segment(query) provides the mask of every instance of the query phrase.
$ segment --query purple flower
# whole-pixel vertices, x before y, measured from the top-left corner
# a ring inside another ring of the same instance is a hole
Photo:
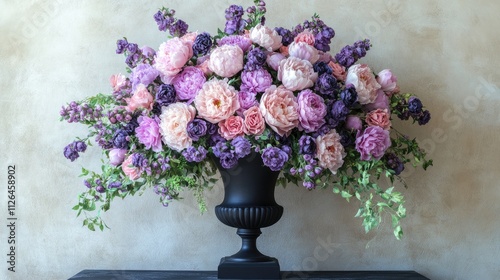
[[[162,149],[162,137],[160,133],[159,123],[158,125],[159,120],[157,119],[150,118],[146,116],[140,116],[138,119],[139,126],[135,130],[136,135],[140,143],[144,144],[147,149],[151,149],[155,152],[160,152]]]
[[[118,181],[113,181],[115,182],[111,182],[108,186],[109,189],[116,188],[120,188],[122,185],[122,183]]]
[[[227,153],[223,154],[220,158],[220,162],[223,168],[228,169],[230,169],[236,166],[238,162],[238,159],[234,152],[229,152],[231,153]]]
[[[280,27],[276,27],[275,29],[279,36],[280,35],[282,38],[282,43],[284,46],[288,46],[290,44],[294,41],[294,36],[290,30]]]
[[[175,102],[176,100],[176,92],[174,86],[170,84],[163,84],[157,88],[156,99],[156,103],[157,103],[161,106],[167,106]]]
[[[201,137],[206,135],[207,133],[207,123],[205,120],[199,119],[194,119],[194,120],[188,123],[187,128],[188,136],[194,141],[198,141]]]
[[[350,84],[351,85],[346,86],[346,88],[345,89],[341,91],[340,96],[341,99],[344,104],[349,108],[353,106],[356,103],[357,99],[357,93],[354,86]]]
[[[75,142],[71,143],[65,147],[63,153],[66,158],[71,160],[72,162],[78,158],[79,156],[79,155],[75,148]]]
[[[252,41],[246,37],[237,35],[232,35],[234,36],[228,36],[221,39],[218,43],[219,46],[228,45],[236,45],[240,47],[243,51],[243,52],[247,52],[252,45]]]
[[[194,55],[199,56],[203,56],[207,54],[210,50],[212,46],[212,39],[210,35],[205,32],[198,35],[197,36],[194,42],[192,47]]]
[[[411,115],[417,115],[421,113],[422,109],[423,106],[421,102],[417,97],[413,96],[409,98],[408,103],[408,111],[409,111]]]
[[[419,125],[424,125],[428,123],[430,121],[431,117],[430,112],[428,110],[424,110],[426,111],[423,111],[421,115],[419,116],[418,121]]]
[[[193,100],[197,93],[202,87],[205,82],[206,82],[206,78],[202,70],[197,68],[193,66],[185,67],[183,71],[177,75],[175,77],[172,82],[176,92],[179,100]]]
[[[159,72],[149,64],[138,64],[133,70],[131,76],[132,88],[135,89],[137,85],[142,84],[146,86],[147,86],[151,83],[159,76]]]
[[[355,139],[354,135],[350,132],[346,130],[343,130],[339,131],[340,138],[341,136],[340,142],[343,147],[347,147],[352,146],[355,144]]]
[[[203,161],[206,157],[207,153],[207,151],[203,146],[199,146],[198,149],[192,146],[190,146],[183,151],[182,154],[188,162],[199,162]]]
[[[77,152],[85,152],[87,147],[88,146],[84,143],[86,142],[81,141],[78,141],[74,142],[74,147]]]
[[[324,119],[327,113],[325,104],[323,98],[316,94],[309,89],[301,91],[298,95],[297,102],[298,103],[299,123],[300,125],[307,133],[315,131],[319,128],[326,123]]]
[[[321,75],[320,75],[315,84],[315,86],[314,90],[320,94],[321,94],[328,97],[334,97],[336,92],[338,89],[337,79],[332,75],[325,73]]]
[[[399,157],[398,157],[393,153],[389,153],[384,157],[386,161],[386,165],[395,172],[394,175],[398,175],[405,169],[404,164]]]
[[[227,144],[227,141],[218,141],[212,148],[213,153],[216,157],[220,158],[223,154],[230,153],[230,148]]]
[[[185,35],[186,34],[189,27],[185,21],[178,19],[174,24],[170,25],[169,30],[169,32],[172,36],[177,37],[181,37]]]
[[[361,160],[371,160],[372,158],[378,160],[383,156],[385,152],[391,145],[391,141],[389,131],[377,126],[370,126],[365,129],[363,133],[359,131],[355,142],[356,146],[356,150],[361,154]]]
[[[109,151],[108,155],[110,162],[111,165],[116,166],[120,165],[124,160],[126,155],[127,151],[126,149],[120,149],[114,148]]]
[[[247,62],[244,67],[245,72],[246,71],[251,71],[259,69],[266,63],[267,56],[262,49],[257,47],[258,48],[254,48],[248,52],[247,58]]]
[[[231,141],[231,145],[234,147],[234,151],[237,158],[242,158],[250,154],[251,152],[251,144],[248,140],[241,136],[238,136]]]
[[[153,16],[158,26],[158,29],[161,31],[166,31],[168,25],[172,24],[171,23],[165,16],[163,12],[161,10],[156,13]]]
[[[281,150],[283,150],[290,158],[292,155],[292,149],[291,147],[287,145],[283,145],[282,147],[281,145]]]
[[[113,141],[113,146],[114,148],[123,149],[128,149],[128,142],[127,137],[128,139],[129,134],[126,130],[120,129],[118,129],[113,136],[112,143]]]
[[[139,153],[134,153],[132,156],[132,165],[136,167],[138,167],[142,169],[147,167],[148,165],[148,161],[144,155],[145,154]]]
[[[340,123],[346,120],[348,113],[349,115],[349,110],[342,101],[335,101],[332,106],[330,112],[329,118],[328,120],[329,124],[335,127]]]
[[[241,108],[237,111],[242,114],[243,114],[244,111],[254,106],[258,106],[259,104],[257,100],[256,99],[256,93],[249,92],[245,91],[240,91],[238,94],[239,103]]]
[[[280,171],[288,160],[289,158],[288,154],[284,151],[276,147],[270,147],[265,149],[264,148],[262,155],[261,155],[264,165],[268,167],[273,171]]]
[[[316,145],[315,141],[313,137],[307,135],[303,135],[299,140],[299,153],[302,154],[314,155],[316,152]]]
[[[245,21],[241,18],[244,14],[244,12],[243,7],[236,5],[232,5],[225,11],[226,23],[224,31],[225,33],[231,35],[229,34],[239,33],[239,31],[243,30],[243,29],[245,25]]]
[[[136,54],[139,48],[137,44],[133,43],[129,43],[127,46],[127,51],[128,49],[129,54]]]
[[[316,62],[313,66],[314,71],[318,73],[319,76],[326,73],[327,74],[331,75],[333,71],[332,70],[332,69],[327,63],[323,61],[318,61],[320,62]]]
[[[267,70],[263,69],[259,69],[254,71],[243,71],[241,75],[241,81],[242,83],[240,87],[241,91],[246,91],[254,93],[263,92],[272,85],[272,76]]]
[[[121,54],[126,50],[128,45],[128,41],[124,38],[123,40],[117,40],[117,44],[116,42],[117,47],[116,52],[117,54]]]
[[[363,108],[365,111],[372,111],[378,109],[386,109],[390,112],[390,102],[388,97],[384,92],[383,90],[379,89],[377,92],[376,100],[375,98],[374,102],[370,103],[364,105]]]
[[[141,52],[143,56],[151,59],[155,57],[156,51],[150,47],[146,46],[144,46],[140,48]]]
[[[352,46],[348,45],[341,49],[339,53],[335,55],[335,60],[341,65],[348,68],[354,64],[358,60],[366,55],[366,51],[370,49],[371,45],[369,39],[364,40],[355,42]]]
[[[362,122],[360,118],[354,115],[348,115],[346,119],[345,128],[351,130],[358,130],[358,131],[362,129]]]

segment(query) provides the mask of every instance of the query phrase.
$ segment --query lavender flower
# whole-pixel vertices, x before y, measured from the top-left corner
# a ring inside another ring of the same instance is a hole
[[[87,147],[88,146],[84,143],[86,142],[81,141],[77,141],[73,143],[75,144],[74,145],[75,151],[80,152],[85,152]]]
[[[250,154],[251,152],[251,144],[248,140],[241,136],[238,136],[231,141],[231,145],[234,147],[234,151],[237,158],[242,158]]]
[[[220,162],[223,168],[228,169],[234,168],[237,164],[238,163],[238,159],[234,151],[230,151],[232,152],[222,154],[220,158]]]
[[[140,153],[134,153],[132,156],[132,165],[136,167],[142,168],[146,168],[148,165],[148,161],[144,154]]]
[[[242,18],[243,14],[244,16],[244,11],[242,7],[237,5],[231,5],[225,12],[226,22],[224,31],[225,33],[230,35],[235,33],[239,33],[244,28],[245,22]]]
[[[270,147],[265,149],[264,148],[262,155],[261,155],[264,165],[268,167],[273,171],[280,171],[288,160],[289,158],[288,154],[284,151],[276,147]]]
[[[350,84],[348,85],[347,85],[345,89],[341,91],[340,96],[341,99],[345,106],[349,108],[353,107],[357,100],[357,93],[354,86]]]
[[[113,136],[112,142],[114,148],[123,149],[128,149],[128,142],[127,137],[128,139],[129,133],[128,132],[122,129],[118,129]]]
[[[188,136],[194,141],[198,141],[199,139],[207,134],[207,123],[205,120],[201,119],[194,119],[194,120],[188,123],[187,128]]]
[[[253,71],[243,71],[241,75],[241,85],[240,90],[249,92],[254,93],[263,92],[272,85],[273,80],[271,74],[266,70],[261,68]]]
[[[116,42],[117,47],[116,52],[117,54],[121,54],[127,49],[128,43],[127,39],[125,38],[122,40],[117,40],[117,44]]]
[[[194,55],[199,56],[203,56],[207,54],[210,50],[212,46],[212,41],[211,36],[207,33],[205,32],[198,35],[197,36],[194,42],[192,47]]]
[[[219,46],[228,45],[236,45],[240,47],[243,51],[243,52],[247,52],[250,48],[252,45],[252,41],[244,36],[234,35],[232,36],[228,36],[223,38],[219,40],[218,44]]]
[[[193,147],[195,146],[190,146],[183,151],[182,154],[188,162],[201,162],[205,159],[207,154],[207,150],[202,146],[200,146],[197,148]]]
[[[275,29],[279,36],[280,35],[282,38],[282,42],[283,46],[287,46],[291,44],[294,40],[294,35],[290,30],[280,27],[276,27]]]
[[[138,52],[139,48],[137,44],[135,43],[129,43],[127,46],[127,51],[128,51],[130,55],[135,54]]]
[[[133,70],[131,76],[132,88],[135,89],[137,85],[142,84],[146,86],[147,86],[151,83],[159,76],[159,72],[149,64],[139,64]]]
[[[178,19],[175,23],[171,25],[169,29],[169,33],[173,36],[177,37],[181,37],[185,35],[186,34],[189,27],[188,27],[187,23],[182,20]]]
[[[244,67],[245,72],[246,71],[253,71],[259,69],[263,68],[262,67],[266,62],[267,56],[262,49],[257,47],[258,48],[254,48],[248,52],[247,58],[247,62]]]
[[[163,84],[157,88],[156,99],[156,103],[157,103],[161,106],[167,106],[175,102],[176,100],[176,92],[174,86],[170,84]]]
[[[315,141],[313,137],[307,135],[303,135],[299,140],[299,153],[302,154],[314,155],[316,152],[316,145]]]
[[[331,126],[335,127],[342,122],[346,120],[348,113],[349,115],[349,110],[342,101],[335,101],[331,107],[330,113],[329,115],[328,122]]]
[[[318,76],[320,76],[325,73],[331,75],[333,71],[332,70],[332,69],[327,63],[323,61],[318,61],[320,62],[316,62],[313,66],[314,71],[318,73]]]
[[[318,93],[325,96],[326,97],[335,97],[336,93],[338,89],[337,79],[332,75],[325,73],[321,75],[320,75],[315,84],[315,86],[314,90]]]
[[[366,51],[370,49],[371,45],[370,40],[366,39],[364,40],[355,42],[352,46],[348,45],[341,49],[339,53],[335,55],[335,60],[341,65],[348,68],[354,64],[358,60],[366,55]]]
[[[119,181],[115,181],[110,183],[109,182],[108,188],[111,189],[116,188],[120,188],[122,185],[123,184]]]
[[[66,158],[71,160],[72,162],[78,158],[79,156],[78,152],[76,151],[74,142],[65,147],[63,153]]]

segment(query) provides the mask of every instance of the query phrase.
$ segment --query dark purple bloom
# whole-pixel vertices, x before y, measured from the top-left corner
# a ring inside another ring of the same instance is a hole
[[[99,186],[96,187],[95,190],[100,193],[104,193],[105,192],[105,188],[104,187],[99,185]]]
[[[207,153],[207,151],[203,146],[199,146],[198,148],[193,147],[195,146],[190,146],[183,151],[182,154],[188,162],[199,162],[203,161],[206,157]]]
[[[281,150],[283,150],[290,158],[292,155],[292,149],[291,147],[287,145],[283,145],[282,147],[281,145]]]
[[[238,136],[231,141],[231,145],[234,147],[234,151],[236,155],[237,158],[242,158],[250,154],[251,152],[251,144],[248,140],[241,136]]]
[[[117,54],[121,54],[127,49],[128,43],[126,39],[120,40],[122,39],[118,40],[117,41],[117,47],[116,52]]]
[[[127,45],[127,49],[130,54],[134,54],[137,53],[138,49],[138,45],[134,43],[130,43]]]
[[[87,145],[82,141],[76,141],[75,143],[74,141],[75,149],[78,152],[84,152],[86,151]]]
[[[409,111],[404,111],[400,113],[397,114],[399,115],[397,115],[399,119],[404,120],[408,120],[410,118],[410,114]]]
[[[169,31],[169,32],[172,36],[181,37],[187,33],[188,27],[187,23],[182,20],[178,19],[175,23],[170,26]]]
[[[130,135],[134,134],[135,130],[139,125],[138,118],[139,115],[133,115],[129,121],[126,125],[124,129],[128,134],[129,135]]]
[[[220,158],[223,154],[230,153],[230,148],[227,144],[227,141],[218,141],[212,148],[213,153],[216,157]]]
[[[333,97],[335,96],[338,89],[337,79],[332,75],[325,73],[321,75],[320,75],[315,84],[315,89],[314,87],[315,92],[328,97]]]
[[[120,129],[118,129],[113,136],[113,140],[112,140],[114,149],[115,148],[124,149],[128,149],[128,143],[127,138],[129,135],[129,134],[126,130]]]
[[[268,167],[273,171],[280,171],[288,160],[289,158],[288,154],[284,151],[276,147],[270,147],[265,149],[264,148],[262,155],[261,155],[264,165]]]
[[[262,67],[266,62],[267,56],[264,51],[260,48],[256,47],[258,48],[254,48],[248,52],[247,58],[247,62],[243,68],[247,71],[253,71],[262,68]]]
[[[148,161],[144,154],[140,153],[134,153],[132,156],[132,165],[136,167],[142,168],[146,168],[148,165]]]
[[[418,119],[419,126],[420,125],[424,125],[428,123],[430,121],[431,117],[430,112],[427,110],[425,110],[425,112],[424,110]]]
[[[87,188],[91,188],[91,185],[89,181],[88,180],[84,180],[83,184],[84,182],[84,184]]]
[[[294,36],[290,30],[280,27],[276,27],[275,29],[278,34],[282,37],[282,44],[285,46],[287,46],[291,44],[294,40]]]
[[[203,56],[207,54],[210,50],[212,46],[212,39],[210,35],[205,32],[198,35],[197,36],[194,42],[192,47],[194,55],[199,56]]]
[[[229,152],[231,153],[227,153],[223,154],[220,158],[220,162],[223,168],[228,169],[230,169],[236,166],[238,162],[238,159],[234,152]]]
[[[231,5],[225,12],[226,23],[225,27],[224,32],[230,35],[235,33],[239,33],[243,29],[245,25],[245,21],[242,18],[243,14],[244,16],[244,11],[243,7],[236,5]]]
[[[341,99],[345,106],[349,108],[353,106],[356,103],[357,99],[357,93],[354,86],[352,85],[348,85],[345,89],[341,91],[340,96]]]
[[[71,160],[72,162],[78,158],[79,156],[78,152],[75,149],[75,147],[74,142],[65,147],[63,153],[66,158]]]
[[[221,136],[218,132],[217,129],[214,133],[210,134],[209,145],[213,147],[217,145],[217,144],[221,142],[225,142],[227,140]]]
[[[208,121],[207,126],[207,133],[210,135],[212,135],[216,133],[217,131],[218,133],[218,126],[215,124],[209,123]]]
[[[328,123],[334,127],[335,127],[340,123],[346,120],[348,113],[349,115],[349,110],[342,101],[337,101],[335,102],[334,102],[331,108],[329,116]]]
[[[421,113],[422,109],[423,106],[421,102],[417,97],[413,96],[409,98],[408,103],[408,110],[411,115],[418,115]]]
[[[332,73],[332,69],[326,62],[322,61],[318,62],[316,62],[313,66],[314,71],[318,73],[318,77],[319,76],[325,73],[331,75]]]
[[[120,188],[122,185],[122,183],[118,181],[113,181],[115,182],[111,182],[108,186],[109,189],[116,188]]]
[[[206,135],[207,133],[207,123],[205,120],[199,119],[195,119],[187,124],[187,131],[190,138],[194,141],[198,141],[201,137]]]
[[[341,137],[340,142],[343,147],[347,147],[352,146],[354,147],[355,143],[355,136],[350,132],[346,130],[342,130],[338,133]]]
[[[158,29],[161,31],[166,31],[168,23],[162,11],[158,11],[158,12],[154,14],[154,18],[158,26]]]
[[[157,103],[161,106],[167,106],[175,102],[176,100],[176,92],[174,86],[171,84],[163,84],[157,88],[156,99],[156,103]]]
[[[305,154],[314,155],[316,152],[316,145],[315,141],[313,137],[307,135],[303,135],[299,140],[299,153],[301,154]]]
[[[348,45],[341,49],[341,51],[335,55],[335,60],[341,65],[348,68],[354,64],[358,60],[366,55],[366,51],[370,49],[371,45],[370,40],[366,39],[364,40],[355,42],[352,46]]]
[[[386,165],[396,173],[393,174],[398,175],[403,171],[405,167],[404,164],[399,157],[398,157],[393,153],[389,153],[385,155],[385,157]]]

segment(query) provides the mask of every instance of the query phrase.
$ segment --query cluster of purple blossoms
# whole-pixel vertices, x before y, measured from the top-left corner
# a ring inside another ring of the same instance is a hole
[[[76,141],[71,143],[65,147],[63,153],[66,158],[71,160],[72,162],[78,158],[80,152],[85,152],[87,147],[87,145],[82,141]]]
[[[283,46],[287,46],[291,44],[294,40],[294,38],[296,34],[292,33],[292,31],[282,27],[276,27],[275,30],[282,38],[282,42]]]
[[[194,42],[192,47],[193,51],[193,54],[199,57],[203,56],[209,53],[210,50],[212,46],[212,39],[210,35],[206,32],[200,34],[198,34]]]
[[[170,35],[176,37],[181,37],[187,33],[188,27],[187,23],[182,20],[174,18],[175,10],[166,8],[163,8],[153,15],[154,18],[157,24],[160,31],[166,31],[168,28]]]
[[[358,96],[357,91],[356,93],[355,87],[351,84],[350,84],[346,86],[344,90],[342,90],[340,94],[340,98],[345,105],[345,106],[349,108],[353,107],[356,103]]]
[[[371,46],[369,38],[364,40],[355,42],[352,46],[348,45],[341,49],[341,51],[335,55],[336,62],[345,67],[348,68],[357,62],[356,61],[365,56],[367,51],[370,49]]]
[[[265,52],[260,48],[256,47],[249,51],[247,55],[247,61],[244,67],[245,72],[246,71],[252,71],[257,70],[262,68],[266,62],[267,56]]]
[[[398,116],[401,120],[407,120],[411,117],[416,121],[417,121],[419,125],[424,125],[428,123],[431,118],[431,113],[427,110],[423,110],[423,106],[421,101],[417,97],[413,96],[408,99],[407,103],[403,99],[396,108],[399,111]]]
[[[349,114],[350,110],[346,106],[343,101],[337,100],[339,101],[332,102],[334,103],[327,107],[329,108],[327,115],[327,123],[332,127],[337,127],[340,123],[345,122],[348,114]]]
[[[151,170],[153,174],[160,175],[167,170],[170,169],[170,164],[169,166],[170,159],[167,157],[162,156],[160,155],[156,160],[151,163]]]
[[[164,186],[159,185],[155,185],[153,188],[155,194],[160,195],[161,198],[160,199],[161,202],[164,207],[167,207],[172,200],[173,199],[168,188]]]
[[[332,28],[328,26],[320,19],[318,15],[314,15],[311,21],[305,21],[302,27],[311,31],[315,36],[315,40],[314,47],[319,50],[325,52],[330,51],[330,47],[331,39],[335,36],[335,32]]]
[[[208,151],[202,146],[200,146],[197,148],[193,147],[195,146],[190,146],[182,151],[182,154],[187,161],[190,162],[202,162],[206,157]]]
[[[313,137],[307,135],[303,135],[299,140],[299,153],[302,154],[314,155],[316,152],[316,143]]]
[[[123,129],[117,129],[114,134],[112,139],[112,143],[114,148],[123,149],[128,149],[128,143],[130,139],[128,131],[127,131]]]
[[[111,140],[114,134],[112,129],[105,126],[101,120],[99,120],[94,124],[93,128],[97,131],[97,135],[95,136],[95,140],[98,144],[101,147],[106,150],[112,148],[113,144]]]
[[[244,29],[246,22],[242,18],[244,14],[244,12],[243,7],[236,5],[231,5],[230,7],[225,10],[225,14],[226,22],[224,32],[229,35],[233,34],[237,34]]]
[[[289,160],[289,154],[285,151],[284,150],[277,147],[271,147],[264,149],[261,156],[263,161],[264,165],[268,167],[273,171],[280,171],[288,160]]]
[[[326,73],[322,73],[316,81],[314,90],[325,97],[330,98],[334,98],[336,97],[339,90],[339,86],[337,82],[337,80],[333,75]]]
[[[120,108],[116,107],[111,111],[108,112],[107,116],[110,123],[115,124],[119,122],[128,122],[133,119],[132,113]]]
[[[202,119],[197,118],[187,124],[187,131],[188,135],[193,141],[197,141],[202,137],[206,135],[208,131],[208,126],[206,121]]]
[[[297,169],[292,167],[289,172],[292,175],[300,174],[303,178],[303,186],[309,190],[314,189],[316,185],[314,178],[321,174],[323,172],[323,168],[318,165],[318,161],[314,159],[314,156],[310,154],[303,154],[303,158],[305,165]]]
[[[124,54],[127,56],[125,62],[130,68],[133,68],[137,66],[137,63],[141,60],[142,54],[137,44],[133,43],[129,43],[126,38],[118,40],[117,41],[117,46],[116,53],[119,54]]]
[[[317,61],[313,66],[314,71],[320,76],[325,73],[331,75],[333,71],[332,69],[326,62],[322,61]]]
[[[252,18],[255,18],[259,16],[260,13],[261,18],[260,19],[260,24],[264,25],[266,20],[265,16],[263,15],[266,11],[266,3],[263,1],[259,1],[259,3],[257,3],[257,7],[253,6],[247,8],[246,12],[249,17],[246,22],[248,23],[252,23]],[[257,13],[258,10],[259,13]]]
[[[240,136],[233,139],[230,143],[224,139],[217,142],[212,148],[214,155],[219,158],[221,164],[225,169],[229,169],[234,167],[238,164],[238,159],[245,157],[251,153],[251,144],[248,140]]]
[[[389,153],[384,156],[384,157],[387,167],[393,170],[394,171],[394,175],[398,175],[403,171],[405,167],[403,162],[402,161],[398,156],[393,153]]]
[[[80,104],[74,101],[67,106],[63,106],[60,111],[60,115],[63,119],[68,121],[68,123],[72,123],[76,122],[83,123],[87,121],[94,121],[102,117],[102,107],[99,105],[97,105],[93,108],[86,103],[82,103]]]

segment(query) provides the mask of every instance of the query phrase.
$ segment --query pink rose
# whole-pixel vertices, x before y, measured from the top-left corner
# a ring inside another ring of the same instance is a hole
[[[218,123],[219,127],[219,131],[218,129],[219,134],[227,140],[231,140],[238,136],[243,136],[244,132],[243,133],[244,123],[243,118],[239,116],[231,116],[225,120],[223,120]]]
[[[286,58],[283,54],[275,52],[268,54],[266,61],[267,63],[273,70],[277,71],[279,66],[280,62]]]
[[[358,100],[361,105],[366,104],[374,102],[377,95],[377,91],[381,86],[377,82],[373,73],[369,67],[365,64],[355,64],[348,69],[347,77],[345,83],[346,85],[351,84],[354,86],[358,94]]]
[[[127,80],[125,76],[121,74],[115,74],[110,77],[110,83],[112,87],[114,92],[118,92],[123,88],[127,86]]]
[[[292,42],[288,47],[289,56],[298,58],[309,61],[312,65],[313,64],[318,61],[319,57],[318,50],[312,46],[304,42]]]
[[[368,125],[374,126],[378,126],[384,129],[385,130],[389,130],[391,126],[390,115],[387,109],[377,109],[375,110],[370,112],[366,115],[366,119],[365,120]]]
[[[299,108],[299,117],[300,127],[304,129],[307,133],[313,132],[320,128],[325,122],[324,118],[327,112],[325,104],[323,98],[316,94],[312,91],[308,89],[299,92],[297,101]]]
[[[116,166],[120,165],[123,161],[124,161],[127,150],[125,149],[124,149],[115,148],[110,150],[108,155],[110,162],[111,165]]]
[[[284,87],[292,91],[302,90],[306,88],[312,87],[317,78],[317,74],[318,73],[314,72],[313,65],[309,61],[300,59],[295,57],[290,57],[281,61],[278,71],[278,79],[282,82]]]
[[[316,140],[316,156],[318,159],[319,165],[324,168],[328,168],[335,175],[337,171],[344,163],[343,159],[346,155],[344,148],[340,142],[341,136],[333,129],[328,133],[322,136],[318,136]]]
[[[390,108],[389,99],[387,95],[385,94],[383,90],[379,89],[377,92],[377,95],[375,99],[372,103],[366,104],[362,108],[366,111],[372,111],[378,109],[385,109],[389,110]]]
[[[243,58],[244,54],[242,50],[239,46],[235,45],[224,45],[214,49],[210,55],[210,59],[208,65],[210,70],[216,74],[222,77],[228,78],[233,76],[243,69]]]
[[[265,122],[263,118],[262,114],[258,106],[254,106],[243,112],[244,118],[244,133],[248,135],[259,135],[263,133],[265,129]]]
[[[362,132],[358,131],[355,143],[356,145],[356,149],[361,155],[361,160],[370,160],[373,158],[379,160],[383,156],[385,152],[391,145],[391,141],[389,131],[377,126],[369,126]]]
[[[194,99],[194,103],[198,111],[198,115],[204,119],[214,124],[226,119],[233,115],[239,108],[238,94],[234,87],[228,85],[227,80],[221,80],[213,79],[205,83]]]
[[[345,126],[347,129],[354,130],[361,130],[363,125],[361,120],[359,117],[351,115],[349,115],[348,117],[347,115]]]
[[[332,69],[332,74],[336,79],[341,81],[345,81],[347,76],[347,73],[344,66],[341,65],[332,61],[331,60],[328,64]]]
[[[130,112],[134,112],[135,110],[139,108],[143,108],[149,110],[151,110],[153,105],[153,100],[154,102],[153,96],[150,94],[145,85],[141,84],[138,84],[131,98],[124,98],[127,103],[126,110]]]
[[[193,52],[190,44],[183,41],[179,37],[175,37],[163,43],[159,46],[159,50],[156,54],[154,66],[162,75],[167,77],[167,79],[174,76],[182,70],[182,68],[193,55]]]
[[[305,30],[300,33],[294,38],[294,43],[303,42],[311,46],[314,46],[315,40],[315,36],[309,30]]]
[[[123,162],[121,166],[122,170],[126,176],[128,176],[130,180],[136,180],[140,178],[140,173],[141,173],[139,168],[132,165],[132,155],[129,155]]]
[[[179,152],[192,145],[192,140],[189,136],[187,130],[187,124],[194,119],[196,112],[194,107],[181,102],[177,102],[164,107],[160,116],[160,132],[163,138],[163,142],[170,148]]]
[[[397,76],[393,75],[390,69],[385,69],[378,73],[377,78],[377,82],[381,85],[381,89],[387,94],[389,95],[395,92],[397,85]]]
[[[281,136],[288,136],[291,132],[293,128],[298,127],[299,120],[298,109],[298,104],[296,98],[291,90],[286,89],[282,87],[278,87],[274,86],[269,87],[262,96],[260,102],[260,109],[267,124],[277,133]]]
[[[278,34],[276,30],[268,28],[269,27],[259,24],[257,26],[253,27],[250,31],[249,37],[251,41],[259,45],[268,51],[274,51],[278,49],[282,46],[282,37]]]

